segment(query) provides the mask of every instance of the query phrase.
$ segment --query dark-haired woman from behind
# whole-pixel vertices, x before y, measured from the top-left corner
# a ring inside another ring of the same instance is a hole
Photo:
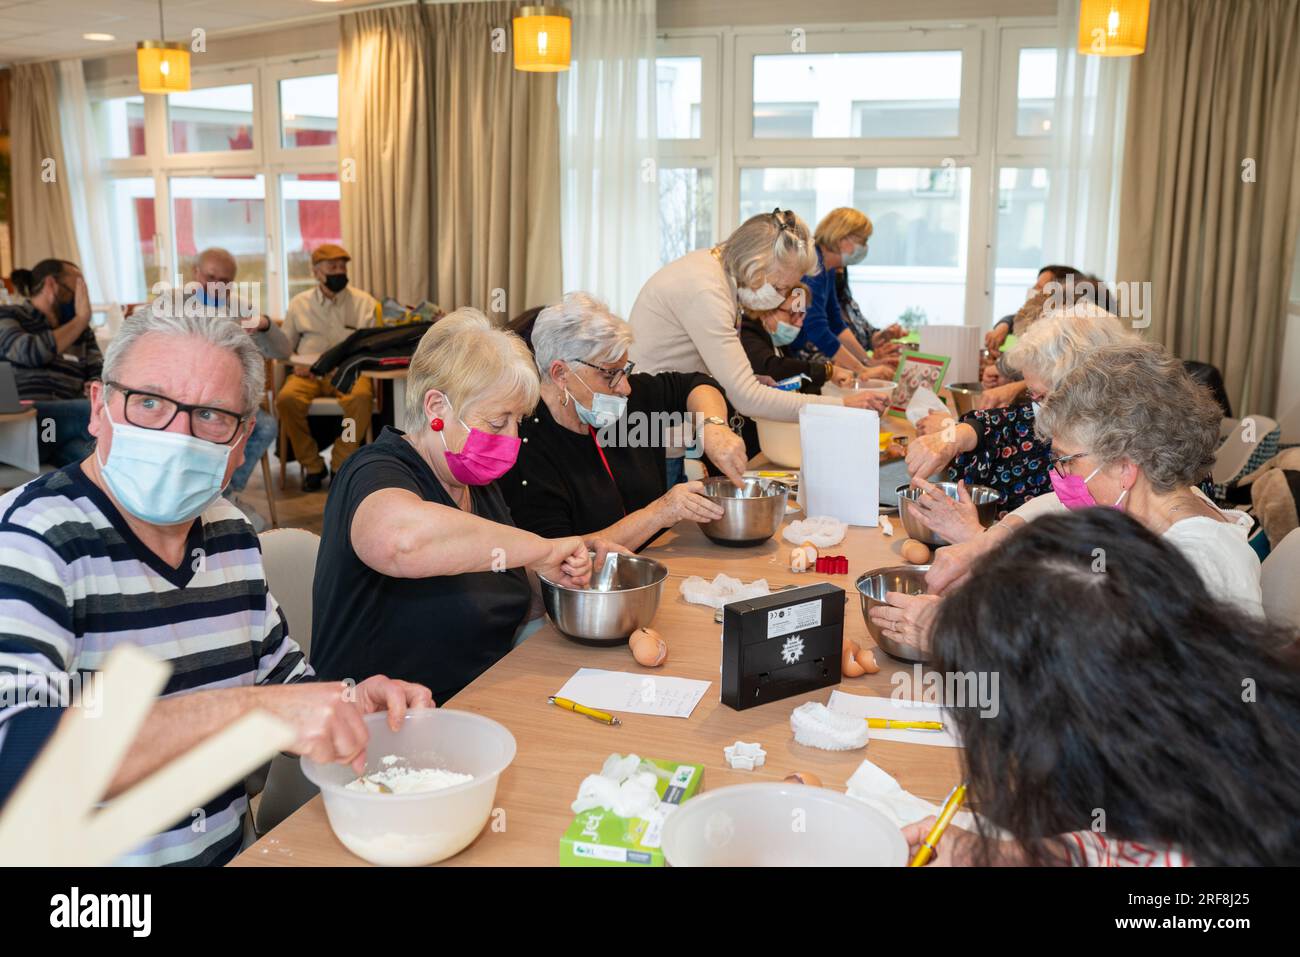
[[[978,832],[949,828],[940,843],[937,863],[1135,866],[1193,865],[1216,866],[1300,864],[1300,648],[1297,635],[1210,597],[1196,571],[1180,551],[1131,518],[1111,508],[1092,508],[1067,515],[1043,517],[1015,534],[941,605],[934,625],[932,668],[941,673],[997,674],[997,714],[982,718],[978,707],[948,707],[947,714],[962,740],[969,809],[976,813]],[[934,821],[929,818],[903,829],[914,849]]]
[[[60,467],[85,458],[95,446],[88,431],[89,403],[86,397],[90,382],[100,377],[103,358],[90,325],[92,312],[84,278],[75,263],[47,258],[30,269],[15,269],[10,278],[22,301],[0,306],[0,361],[12,364],[19,398],[34,402],[41,427],[40,461]],[[46,421],[53,421],[52,436],[45,427]]]

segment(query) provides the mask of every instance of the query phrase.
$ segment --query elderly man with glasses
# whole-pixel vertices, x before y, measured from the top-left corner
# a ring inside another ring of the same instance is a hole
[[[238,324],[204,317],[159,316],[148,310],[125,321],[105,356],[103,381],[91,385],[91,430],[97,445],[84,461],[50,472],[0,499],[0,804],[16,784],[55,729],[67,703],[58,697],[63,675],[96,671],[116,645],[130,642],[171,664],[171,677],[110,785],[111,798],[253,708],[268,710],[298,729],[294,752],[363,769],[368,733],[361,714],[385,709],[395,729],[408,709],[432,704],[428,689],[382,676],[354,676],[359,683],[317,682],[267,584],[257,538],[245,517],[220,495],[243,458],[265,377],[262,356]],[[123,864],[222,864],[238,853],[248,800],[240,784],[211,799],[203,809],[205,827],[192,830],[189,817],[151,839],[124,859]]]

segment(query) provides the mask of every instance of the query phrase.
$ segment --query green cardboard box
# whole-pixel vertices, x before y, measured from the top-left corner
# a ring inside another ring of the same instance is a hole
[[[560,865],[565,866],[621,867],[626,866],[663,866],[665,862],[660,845],[664,820],[679,805],[697,793],[701,785],[704,769],[702,765],[684,764],[656,759],[645,760],[669,772],[671,777],[659,780],[656,787],[662,803],[649,818],[624,819],[603,808],[596,808],[577,814],[562,838],[560,846]]]

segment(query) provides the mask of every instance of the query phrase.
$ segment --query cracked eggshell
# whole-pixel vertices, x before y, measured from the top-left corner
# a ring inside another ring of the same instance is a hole
[[[667,647],[666,643],[658,632],[650,628],[640,628],[633,632],[629,639],[629,647],[634,658],[639,664],[648,667],[657,667],[663,663],[667,655]]]

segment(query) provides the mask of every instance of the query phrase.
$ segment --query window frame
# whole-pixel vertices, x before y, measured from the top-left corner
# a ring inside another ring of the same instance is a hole
[[[337,53],[307,57],[299,57],[283,62],[267,64],[263,69],[262,100],[263,112],[274,131],[274,138],[266,152],[267,166],[279,172],[299,172],[298,166],[317,164],[329,165],[334,171],[338,171],[338,146],[284,147],[282,137],[280,94],[280,83],[285,80],[332,73],[337,75]],[[313,173],[319,170],[306,170]]]
[[[698,57],[701,61],[700,137],[693,138],[657,139],[661,159],[705,158],[710,160],[717,153],[719,117],[718,101],[720,81],[718,65],[718,37],[712,36],[660,34],[657,39],[656,58]],[[671,166],[688,165],[676,162],[669,162],[662,165]]]
[[[1021,138],[1005,135],[1008,121],[1014,135],[1019,47],[1057,46],[1058,28],[1054,17],[1040,17],[968,18],[964,21],[819,24],[804,34],[808,52],[905,52],[913,50],[962,49],[963,67],[958,136],[908,139],[855,138],[794,141],[752,138],[752,56],[756,53],[790,53],[790,32],[778,26],[699,28],[664,31],[659,38],[659,52],[669,55],[693,49],[685,44],[708,36],[716,46],[718,83],[715,103],[710,104],[707,84],[702,91],[701,115],[732,115],[734,122],[719,121],[717,149],[711,154],[682,149],[678,144],[698,141],[659,141],[660,166],[713,166],[714,188],[714,242],[721,240],[739,225],[741,170],[762,167],[941,167],[947,162],[969,169],[969,207],[965,243],[966,279],[962,322],[989,329],[994,317],[998,190],[998,170],[1003,166],[1050,167],[1053,137]],[[1017,49],[1008,80],[1003,50]]]
[[[249,85],[252,89],[252,125],[253,144],[250,150],[199,151],[178,153],[172,151],[169,109],[165,96],[158,96],[157,113],[161,126],[159,132],[165,165],[172,170],[262,167],[264,151],[263,116],[259,116],[259,72],[256,68],[230,67],[197,72],[192,76],[191,91],[233,86]]]
[[[696,138],[657,139],[656,178],[660,169],[696,168],[707,172],[711,179],[713,195],[710,230],[713,242],[717,242],[721,234],[723,199],[722,165],[723,137],[721,129],[722,63],[722,37],[716,32],[685,31],[658,34],[655,58],[696,56],[701,59],[700,137]]]
[[[145,94],[145,152],[143,156],[101,160],[101,173],[106,179],[153,178],[154,186],[155,237],[153,262],[145,264],[146,283],[151,287],[159,281],[175,283],[180,265],[173,225],[172,178],[199,178],[219,176],[262,176],[266,255],[263,307],[268,315],[281,316],[287,306],[287,261],[284,246],[284,212],[280,179],[283,175],[325,173],[340,174],[338,145],[286,149],[281,143],[279,81],[304,76],[337,73],[337,50],[322,51],[246,61],[194,69],[191,89],[201,89],[246,83],[253,85],[253,146],[252,150],[172,153],[167,103],[164,95]],[[134,75],[94,84],[88,91],[91,100],[140,95]]]
[[[999,29],[999,74],[996,152],[1001,159],[1040,159],[1041,165],[1050,161],[1055,134],[1056,119],[1054,111],[1052,135],[1041,137],[1024,137],[1017,134],[1019,64],[1021,50],[1056,46],[1057,30],[1053,27],[1034,27],[1010,26]],[[1055,95],[1059,95],[1061,63],[1057,63],[1058,80]],[[1013,162],[1000,165],[1018,165]]]
[[[737,158],[748,160],[759,157],[819,158],[817,165],[825,165],[829,156],[848,158],[867,154],[875,160],[910,155],[935,155],[952,158],[971,156],[978,151],[982,32],[977,27],[938,25],[923,30],[893,29],[865,29],[861,24],[841,30],[821,26],[805,31],[806,53],[792,54],[790,32],[770,30],[738,32],[735,37],[734,82],[736,104],[733,133]],[[793,139],[753,137],[753,57],[760,55],[814,55],[826,53],[886,53],[946,51],[956,50],[962,53],[962,75],[957,136],[949,137],[898,138],[865,137]]]

